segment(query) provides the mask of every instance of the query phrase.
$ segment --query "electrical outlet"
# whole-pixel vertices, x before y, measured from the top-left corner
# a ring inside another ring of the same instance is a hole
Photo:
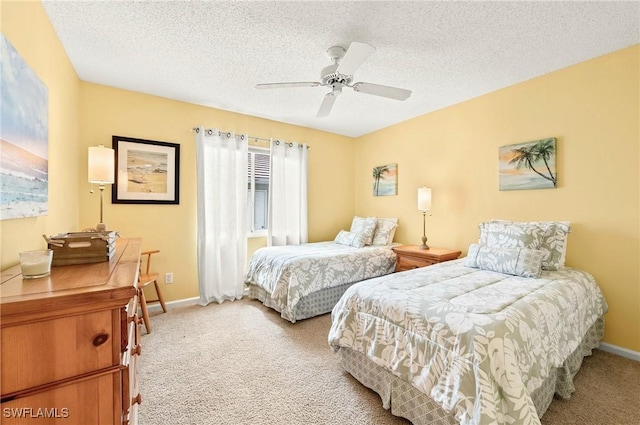
[[[169,272],[165,273],[165,283],[168,284],[172,284],[173,282],[173,273]]]

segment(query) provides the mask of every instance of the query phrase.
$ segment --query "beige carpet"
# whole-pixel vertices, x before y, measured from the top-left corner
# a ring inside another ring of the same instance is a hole
[[[140,389],[143,399],[139,417],[141,425],[276,424],[288,425],[337,424],[409,424],[406,420],[395,417],[383,409],[378,395],[360,384],[341,369],[337,357],[328,346],[327,335],[330,324],[330,314],[292,324],[280,318],[279,314],[256,301],[243,300],[204,307],[194,306],[174,309],[165,314],[152,314],[153,333],[142,335],[142,355],[140,363]],[[545,425],[640,425],[640,363],[597,350],[586,360],[576,379],[577,391],[569,401],[555,400],[541,422]]]

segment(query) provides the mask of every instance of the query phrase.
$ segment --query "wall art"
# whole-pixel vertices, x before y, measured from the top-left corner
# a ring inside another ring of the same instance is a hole
[[[499,148],[499,190],[517,190],[534,189],[555,188],[557,184],[556,161],[556,138],[549,138],[528,142],[503,146]]]

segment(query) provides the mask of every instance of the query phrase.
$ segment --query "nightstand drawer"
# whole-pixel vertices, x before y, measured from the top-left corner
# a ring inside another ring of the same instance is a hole
[[[399,272],[417,268],[424,267],[458,258],[462,251],[451,250],[439,248],[420,249],[417,245],[404,245],[395,247],[393,249],[397,256],[396,268],[395,272]]]
[[[433,260],[414,257],[404,256],[404,255],[398,257],[396,268],[396,271],[403,271],[423,267],[437,263]]]

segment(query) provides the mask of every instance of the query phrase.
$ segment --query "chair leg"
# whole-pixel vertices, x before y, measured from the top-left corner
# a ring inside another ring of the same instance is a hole
[[[139,297],[141,309],[142,311],[143,319],[147,332],[147,333],[151,333],[151,329],[150,320],[147,307],[146,299],[144,293],[143,288],[139,288]]]
[[[167,311],[165,303],[158,283],[157,280],[154,280],[154,283],[156,291],[158,298],[158,300],[160,303],[164,313],[168,312]]]

